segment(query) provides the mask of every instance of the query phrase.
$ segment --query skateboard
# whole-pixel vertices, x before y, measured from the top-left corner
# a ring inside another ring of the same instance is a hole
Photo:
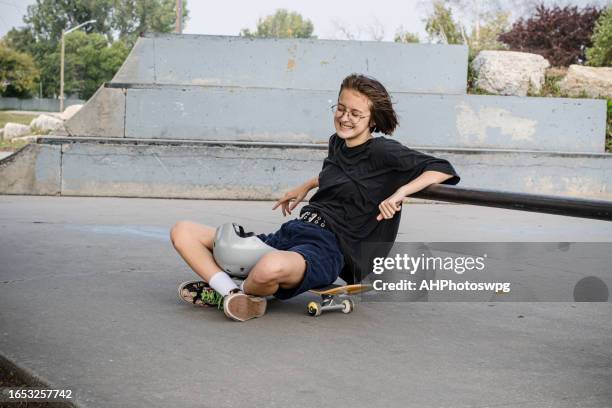
[[[331,285],[319,288],[311,289],[308,292],[321,296],[321,301],[319,302],[312,301],[308,303],[307,308],[308,314],[314,317],[321,315],[321,313],[325,311],[340,310],[346,314],[350,313],[355,309],[355,304],[351,296],[368,291],[373,289],[371,285],[364,284],[340,285],[333,284]]]

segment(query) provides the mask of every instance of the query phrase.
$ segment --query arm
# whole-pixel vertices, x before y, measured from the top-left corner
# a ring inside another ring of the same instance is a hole
[[[391,196],[382,202],[379,206],[380,213],[377,217],[377,221],[379,221],[392,218],[396,212],[400,210],[403,201],[406,197],[423,189],[433,184],[441,183],[453,177],[452,175],[436,171],[426,171],[413,180],[402,186]]]
[[[303,199],[311,189],[318,187],[319,183],[317,176],[297,187],[285,193],[273,206],[272,210],[275,210],[280,204],[283,215],[291,214],[291,212]]]
[[[313,178],[304,183],[304,184],[308,189],[308,191],[319,186],[319,177],[317,176]]]
[[[427,187],[432,184],[438,184],[443,182],[453,177],[454,176],[448,174],[436,171],[424,171],[421,175],[410,182],[400,187],[397,191],[398,194],[402,196],[402,199]]]

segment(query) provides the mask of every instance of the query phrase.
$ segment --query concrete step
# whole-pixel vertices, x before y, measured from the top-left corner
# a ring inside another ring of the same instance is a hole
[[[156,197],[179,198],[245,199],[269,200],[277,199],[282,193],[319,173],[327,149],[326,145],[240,142],[114,139],[40,138],[37,144],[30,144],[14,155],[0,161],[0,193],[75,196]],[[612,200],[612,155],[510,150],[412,147],[429,154],[448,159],[456,169],[461,177],[460,187],[492,189],[505,191]]]
[[[255,39],[233,36],[159,34],[147,34],[139,39],[123,65],[114,77],[113,82],[188,85],[202,85],[309,89],[338,92],[342,79],[353,72],[376,76],[390,91],[459,94],[466,93],[468,51],[465,45],[438,45],[406,44],[387,42],[303,39]]]
[[[155,86],[148,84],[113,84],[99,90],[94,96],[66,125],[71,136],[120,137],[144,139],[173,139],[261,141],[274,142],[327,143],[329,136],[335,131],[330,106],[337,101],[337,91],[294,90],[246,87]],[[520,149],[545,151],[556,150],[568,152],[603,153],[605,144],[606,104],[604,100],[560,98],[527,98],[503,96],[468,95],[440,95],[405,93],[393,93],[393,97],[401,123],[394,136],[404,144],[440,148]]]

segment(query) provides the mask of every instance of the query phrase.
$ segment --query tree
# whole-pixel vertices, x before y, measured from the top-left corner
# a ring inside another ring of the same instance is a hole
[[[577,7],[566,6],[562,8],[558,6],[550,8],[540,3],[535,10],[535,15],[526,19],[522,18],[514,23],[510,31],[499,36],[499,40],[509,46],[511,50],[529,52],[539,54],[546,58],[554,66],[567,66],[571,64],[584,62],[585,58],[585,49],[591,45],[591,38],[595,24],[601,13],[600,9],[589,5],[580,11]]]
[[[466,42],[465,36],[462,32],[462,29],[460,24],[454,21],[452,14],[452,10],[446,4],[445,0],[434,0],[433,5],[434,6],[433,13],[426,20],[426,25],[425,29],[429,36],[430,40],[436,40],[440,43],[449,44],[462,44]]]
[[[59,45],[62,29],[66,29],[95,18],[96,23],[87,25],[66,37],[67,47],[67,55],[78,56],[90,48],[77,46],[72,51],[68,52],[68,42],[75,36],[82,41],[95,42],[95,46],[100,47],[100,59],[89,59],[90,63],[103,64],[104,66],[86,68],[93,72],[91,81],[81,81],[66,87],[66,92],[78,94],[82,97],[86,98],[105,81],[109,80],[120,65],[114,60],[120,56],[125,57],[140,33],[148,31],[169,32],[175,28],[175,0],[37,0],[35,4],[29,6],[24,17],[25,27],[11,29],[4,38],[8,46],[20,52],[27,53],[33,57],[40,74],[41,86],[45,97],[55,97],[59,92]],[[78,32],[96,34],[84,41]],[[188,11],[184,0],[183,21],[188,18]],[[78,74],[86,69],[78,64],[78,69],[75,78],[82,78]]]
[[[110,18],[112,28],[118,34],[118,38],[123,40],[132,45],[140,34],[148,31],[165,33],[172,32],[175,27],[176,14],[175,10],[176,0],[113,0],[114,6]],[[187,1],[183,0],[183,9],[182,18],[183,24],[188,18]]]
[[[8,47],[4,42],[0,41],[0,95],[8,97],[24,97],[29,96],[34,89],[38,78],[38,72],[35,67],[33,59],[30,55],[16,51]]]
[[[175,24],[175,0],[72,0],[68,1],[54,0],[37,0],[35,4],[28,6],[26,14],[23,19],[34,40],[39,41],[49,41],[53,43],[60,41],[62,29],[69,28],[90,20],[97,21],[80,29],[87,33],[97,33],[105,35],[110,43],[117,37],[132,44],[140,33],[149,31],[158,32],[172,32]],[[183,0],[183,23],[188,17],[187,1]]]
[[[420,39],[418,35],[418,34],[405,31],[400,27],[396,33],[394,37],[394,41],[396,42],[405,43],[420,43]]]
[[[278,9],[275,14],[267,16],[265,19],[258,19],[256,32],[252,32],[247,28],[241,30],[239,35],[251,38],[317,38],[312,35],[314,27],[311,21],[302,17],[299,13],[289,11],[285,9]]]
[[[64,90],[67,95],[76,94],[82,99],[89,99],[102,83],[110,81],[127,56],[129,50],[123,41],[116,41],[110,45],[103,34],[92,33],[88,34],[76,30],[65,38],[65,79]],[[59,45],[53,54],[47,56],[48,68],[42,70],[45,85],[48,90],[59,90],[59,72],[60,50]]]
[[[81,29],[87,32],[91,32],[102,33],[110,38],[112,30],[108,17],[113,6],[113,0],[98,0],[94,1],[82,0],[72,0],[68,1],[56,0],[37,0],[35,4],[28,6],[26,14],[23,18],[23,20],[31,31],[37,41],[47,41],[56,42],[60,41],[62,30],[90,20],[96,20],[96,22]]]
[[[479,24],[474,26],[468,38],[470,52],[475,55],[482,50],[493,50],[504,49],[507,47],[497,39],[500,35],[508,30],[510,25],[509,23],[510,13],[508,12],[500,11],[492,15],[483,16]]]
[[[480,44],[481,40],[481,32],[483,27],[495,19],[496,16],[503,12],[502,5],[500,0],[447,0],[447,4],[454,9],[458,10],[464,21],[468,20],[469,24],[464,24],[459,28],[465,30],[464,26],[471,27],[471,32],[469,40],[470,47],[483,48]]]
[[[602,13],[597,21],[591,41],[592,41],[592,47],[586,50],[588,65],[595,66],[612,66],[612,6],[608,6]]]

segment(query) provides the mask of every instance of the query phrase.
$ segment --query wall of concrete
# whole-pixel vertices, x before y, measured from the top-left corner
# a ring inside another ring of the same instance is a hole
[[[136,86],[128,88],[101,88],[94,99],[66,124],[70,135],[138,138],[196,140],[226,140],[325,143],[334,131],[332,114],[329,108],[336,100],[335,91],[225,87],[169,86]],[[606,102],[601,100],[558,98],[529,98],[476,95],[444,95],[401,93],[392,93],[401,124],[393,136],[404,144],[433,147],[550,150],[572,152],[604,152],[605,136]]]
[[[251,199],[276,200],[282,193],[319,173],[326,153],[326,146],[242,143],[170,142],[154,142],[119,140],[114,143],[102,139],[85,141],[41,139],[40,144],[31,146],[17,154],[0,161],[0,194],[49,194],[97,196]],[[612,200],[612,157],[606,154],[580,154],[452,149],[423,149],[423,152],[450,160],[461,177],[460,187],[486,188],[506,191]]]
[[[47,195],[57,195],[61,193],[61,145],[53,144],[28,144],[17,152],[12,155],[0,160],[0,194]]]
[[[464,45],[441,45],[405,44],[389,42],[304,39],[252,39],[234,36],[148,34],[139,39],[125,62],[111,82],[118,83],[233,86],[239,87],[324,90],[338,92],[341,80],[350,73],[355,72],[376,76],[390,91],[401,92],[463,94],[466,90],[468,50]]]

